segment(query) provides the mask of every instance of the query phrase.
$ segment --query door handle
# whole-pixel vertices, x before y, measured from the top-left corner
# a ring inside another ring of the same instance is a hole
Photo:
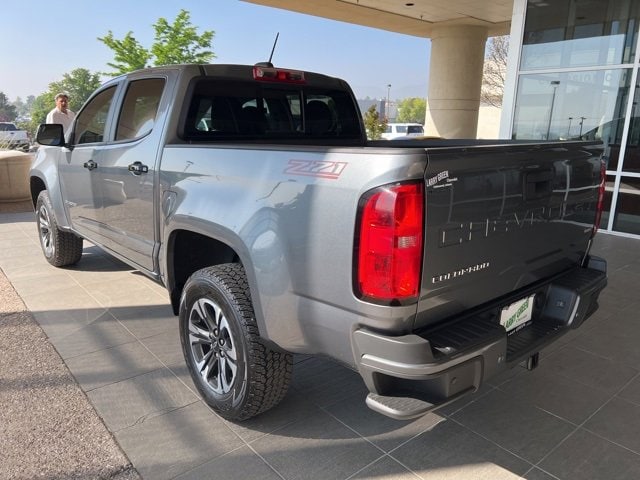
[[[139,175],[143,173],[148,173],[148,166],[144,165],[139,160],[128,166],[128,170],[131,172],[135,175]]]
[[[83,164],[84,168],[86,168],[90,170],[96,169],[98,166],[98,165],[95,161],[91,160],[89,160]]]

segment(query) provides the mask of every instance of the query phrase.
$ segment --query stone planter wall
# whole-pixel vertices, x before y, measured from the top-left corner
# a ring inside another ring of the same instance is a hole
[[[32,154],[24,153],[11,150],[0,151],[0,202],[16,202],[30,200],[30,193],[29,172],[33,156]]]

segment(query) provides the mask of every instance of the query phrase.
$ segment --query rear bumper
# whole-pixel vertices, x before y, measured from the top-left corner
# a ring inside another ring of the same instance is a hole
[[[577,328],[598,309],[598,296],[606,285],[606,261],[594,257],[587,268],[576,268],[548,282],[517,292],[516,296],[500,300],[472,314],[462,315],[434,328],[398,337],[389,336],[363,329],[355,330],[353,340],[358,369],[370,391],[367,401],[369,407],[385,415],[399,419],[415,418],[478,389],[484,381],[530,357],[573,328]],[[537,295],[531,324],[509,335],[499,323],[500,310],[519,298],[524,298],[533,294]]]

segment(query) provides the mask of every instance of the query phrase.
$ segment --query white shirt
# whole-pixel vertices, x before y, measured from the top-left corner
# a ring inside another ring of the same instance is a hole
[[[65,114],[56,107],[47,114],[46,121],[47,124],[62,124],[65,136],[67,132],[73,121],[75,117],[75,113],[68,109]]]

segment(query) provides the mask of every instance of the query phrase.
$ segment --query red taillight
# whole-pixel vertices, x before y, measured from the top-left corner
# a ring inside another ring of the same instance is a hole
[[[604,204],[606,181],[606,165],[604,160],[601,160],[600,184],[598,191],[598,198],[596,208],[596,213],[593,230],[592,236],[596,234],[600,226],[602,216],[604,208]]]
[[[255,66],[253,69],[253,76],[255,80],[272,82],[295,83],[299,84],[305,82],[304,72],[278,68]]]
[[[365,195],[360,217],[357,265],[357,278],[356,287],[361,297],[384,302],[415,300],[419,295],[423,246],[424,191],[421,183],[410,183],[381,187]]]

